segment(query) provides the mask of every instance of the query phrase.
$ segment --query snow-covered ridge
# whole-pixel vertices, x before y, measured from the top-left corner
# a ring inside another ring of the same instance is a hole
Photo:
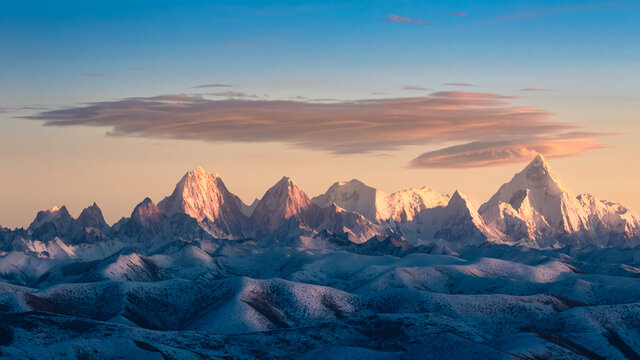
[[[444,206],[449,202],[449,197],[436,192],[426,186],[419,188],[411,188],[393,193],[389,195],[379,190],[366,185],[357,179],[346,182],[336,182],[323,194],[313,198],[312,202],[322,207],[326,207],[334,203],[344,209],[362,214],[366,218],[372,221],[381,222],[391,220],[398,222],[411,221],[417,213],[423,210],[440,206]]]
[[[556,248],[569,245],[583,247],[634,246],[640,243],[640,221],[623,205],[598,200],[587,194],[575,196],[562,183],[542,156],[537,156],[477,210],[465,195],[457,190],[451,197],[439,193],[426,186],[386,194],[357,180],[335,183],[323,194],[312,199],[288,177],[284,177],[249,207],[228,189],[218,174],[208,172],[201,167],[187,172],[176,185],[172,193],[156,205],[148,198],[135,207],[131,215],[110,227],[105,223],[100,208],[94,203],[74,219],[63,206],[40,212],[25,233],[2,231],[3,237],[14,239],[0,251],[8,252],[14,248],[45,249],[61,254],[68,253],[57,245],[53,248],[41,245],[58,238],[68,245],[89,244],[109,240],[125,246],[127,242],[161,238],[167,241],[176,237],[198,239],[204,236],[229,239],[253,238],[292,241],[300,236],[312,238],[324,231],[346,235],[352,242],[361,243],[375,236],[400,238],[413,244],[479,245],[485,242],[526,245],[536,248]]]

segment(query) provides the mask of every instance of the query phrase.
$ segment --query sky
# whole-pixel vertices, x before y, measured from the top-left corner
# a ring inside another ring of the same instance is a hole
[[[0,20],[0,226],[27,227],[38,211],[65,204],[75,217],[85,207],[96,201],[110,224],[131,213],[134,206],[147,196],[157,202],[169,194],[185,172],[198,166],[220,174],[228,188],[249,203],[286,174],[312,197],[325,191],[332,183],[355,178],[388,193],[410,187],[428,186],[445,194],[460,189],[479,207],[537,153],[545,155],[558,176],[575,194],[587,193],[640,210],[640,1],[363,1],[343,2],[311,1],[35,1],[3,2]]]

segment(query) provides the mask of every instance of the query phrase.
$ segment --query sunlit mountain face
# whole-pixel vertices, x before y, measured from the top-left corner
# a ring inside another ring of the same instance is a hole
[[[2,1],[0,8],[0,359],[526,359],[640,359],[640,127],[640,0],[400,1],[236,0],[72,1]]]
[[[3,355],[66,357],[69,353],[96,354],[108,358],[199,358],[203,357],[262,358],[275,356],[285,358],[423,358],[426,350],[436,358],[466,358],[470,354],[500,358],[614,358],[634,353],[639,334],[640,306],[640,221],[622,205],[601,201],[588,194],[576,196],[565,187],[543,157],[538,155],[477,210],[467,196],[458,191],[451,195],[440,194],[425,186],[386,194],[357,180],[335,183],[323,194],[311,199],[293,180],[285,176],[249,207],[227,189],[220,176],[199,168],[187,172],[170,195],[158,203],[146,197],[128,216],[109,226],[95,202],[74,219],[63,205],[39,212],[27,229],[2,229],[0,265]]]

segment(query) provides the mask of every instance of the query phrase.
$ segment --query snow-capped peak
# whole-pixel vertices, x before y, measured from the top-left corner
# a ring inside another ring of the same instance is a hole
[[[172,216],[177,213],[184,213],[202,222],[207,222],[207,228],[216,236],[241,236],[247,219],[242,210],[244,205],[240,199],[228,190],[220,177],[217,173],[210,173],[199,166],[194,170],[187,172],[178,183],[171,195],[162,200],[157,206],[166,216]]]
[[[417,213],[425,209],[441,206],[445,206],[448,202],[448,197],[438,193],[425,186],[418,189],[412,188],[396,192],[389,195],[379,190],[369,186],[358,180],[354,179],[348,182],[336,182],[328,189],[326,193],[313,198],[312,202],[322,207],[327,207],[333,203],[347,210],[359,213],[371,221],[382,222],[391,219],[397,222],[411,221]]]
[[[254,209],[251,216],[251,221],[258,231],[271,231],[275,230],[287,220],[301,213],[308,208],[311,202],[308,196],[290,178],[285,176],[266,192]]]
[[[555,242],[565,234],[593,232],[599,225],[593,225],[595,206],[592,210],[589,201],[577,199],[560,181],[543,157],[539,155],[510,181],[502,185],[496,194],[486,203],[481,206],[479,211],[486,220],[505,233],[519,234],[511,240],[521,241],[523,235],[538,246],[556,246]],[[601,237],[597,234],[594,238]]]
[[[472,204],[471,200],[467,195],[460,192],[461,191],[456,190],[451,197],[446,207],[447,211],[452,215],[457,213],[464,214],[469,214],[474,221],[474,223],[482,220],[476,209]]]
[[[159,209],[156,205],[151,199],[147,197],[140,203],[135,207],[131,215],[131,219],[139,224],[144,226],[149,224],[154,223],[161,219],[162,215]]]
[[[447,205],[449,201],[449,196],[441,194],[426,186],[419,188],[411,188],[393,193],[386,198],[387,206],[387,218],[392,219],[397,222],[411,221],[417,213],[423,210]]]
[[[387,195],[381,191],[367,185],[356,179],[345,182],[335,182],[325,193],[313,198],[312,202],[322,207],[327,207],[334,203],[344,209],[362,214],[366,218],[373,221],[383,221],[387,219],[386,200]]]
[[[213,221],[219,216],[221,207],[225,202],[226,195],[231,195],[225,186],[220,177],[215,174],[205,171],[202,167],[198,166],[196,170],[192,170],[186,173],[178,183],[175,188],[172,194],[161,201],[158,206],[165,215],[171,216],[177,213],[184,213],[200,221],[207,219]]]

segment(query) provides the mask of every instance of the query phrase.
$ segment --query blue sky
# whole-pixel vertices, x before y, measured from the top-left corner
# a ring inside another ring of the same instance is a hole
[[[640,1],[360,1],[346,2],[294,1],[4,1],[0,13],[0,149],[7,156],[0,158],[0,166],[8,172],[22,175],[0,180],[2,186],[16,189],[16,193],[0,195],[0,202],[15,206],[0,215],[0,225],[25,225],[37,209],[65,203],[73,210],[100,199],[108,219],[115,220],[146,195],[161,197],[184,172],[200,164],[239,185],[231,188],[249,202],[284,174],[294,177],[313,196],[335,181],[355,177],[389,192],[410,186],[430,185],[444,193],[460,187],[479,205],[523,165],[510,162],[499,167],[447,170],[430,168],[406,169],[412,159],[470,141],[488,141],[490,135],[446,137],[438,144],[409,141],[411,129],[402,134],[411,145],[376,156],[326,152],[330,144],[299,145],[300,131],[293,140],[274,136],[255,142],[234,138],[212,141],[208,137],[187,141],[125,133],[125,138],[104,136],[113,122],[95,127],[42,126],[42,122],[22,119],[50,110],[73,109],[63,115],[84,116],[88,102],[109,108],[120,99],[152,97],[165,94],[207,97],[207,109],[234,105],[226,98],[254,100],[262,115],[271,100],[311,101],[315,99],[384,101],[391,99],[434,96],[443,103],[461,97],[451,91],[495,94],[483,97],[484,111],[491,107],[492,95],[501,98],[497,111],[515,106],[548,113],[542,123],[567,124],[588,132],[572,154],[559,153],[570,145],[550,147],[537,138],[529,144],[559,157],[552,164],[575,192],[589,191],[640,210],[640,194],[636,189],[640,172],[636,156],[640,148]],[[106,166],[108,173],[127,174],[127,191],[118,199],[108,196],[123,187],[103,179],[91,186],[83,176],[69,188],[67,174],[82,169],[100,171],[96,166]],[[135,183],[151,173],[164,179],[153,185]],[[244,174],[247,168],[261,168],[262,174],[250,182]],[[504,143],[515,144],[528,134],[517,134]],[[57,189],[28,194],[33,187]],[[469,111],[470,103],[466,98],[458,105]],[[229,87],[196,87],[207,84],[223,84]],[[135,126],[153,126],[143,118]],[[309,161],[317,164],[315,173],[307,168]],[[544,133],[544,141],[561,135]],[[193,121],[189,118],[175,119],[176,123]],[[358,108],[363,117],[371,110]],[[200,104],[191,97],[190,104],[196,107]],[[263,166],[268,158],[274,163]]]
[[[342,2],[338,3],[257,1],[224,3],[207,1],[172,2],[162,1],[25,1],[4,4],[0,22],[0,41],[4,55],[0,59],[3,75],[2,98],[11,103],[59,102],[192,91],[191,86],[209,82],[229,83],[248,91],[281,95],[331,92],[332,96],[359,97],[372,91],[398,91],[401,85],[411,83],[433,88],[444,82],[474,82],[488,89],[502,89],[511,85],[508,77],[517,76],[535,85],[537,76],[545,73],[566,74],[584,66],[603,68],[635,66],[640,53],[640,3],[636,1],[617,2],[499,1],[416,2],[404,1]],[[431,25],[383,22],[389,14],[419,19]],[[466,17],[450,15],[464,11]]]

